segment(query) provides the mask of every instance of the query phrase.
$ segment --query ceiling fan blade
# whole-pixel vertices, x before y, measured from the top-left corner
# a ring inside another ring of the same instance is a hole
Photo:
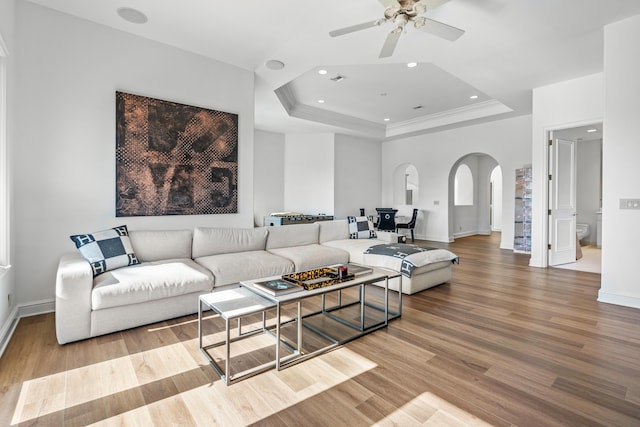
[[[420,30],[445,39],[451,41],[455,41],[461,37],[465,32],[464,30],[428,18],[424,18],[424,25],[420,26],[415,26]]]
[[[392,56],[402,32],[395,32],[391,31],[388,35],[382,48],[379,55],[379,58],[384,58]]]
[[[378,25],[378,20],[368,22],[359,24],[328,32],[331,37],[335,37],[362,30],[374,27]]]

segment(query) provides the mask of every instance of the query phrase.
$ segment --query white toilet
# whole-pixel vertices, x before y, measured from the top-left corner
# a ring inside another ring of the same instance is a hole
[[[578,223],[576,225],[576,229],[578,240],[582,241],[584,239],[589,236],[590,232],[590,224]]]

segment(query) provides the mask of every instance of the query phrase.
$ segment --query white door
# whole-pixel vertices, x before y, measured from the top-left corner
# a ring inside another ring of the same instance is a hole
[[[550,160],[549,201],[549,241],[548,262],[550,266],[569,263],[576,261],[576,141],[556,138],[551,134]]]

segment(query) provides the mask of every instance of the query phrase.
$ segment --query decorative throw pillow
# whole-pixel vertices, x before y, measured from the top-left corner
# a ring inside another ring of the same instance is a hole
[[[377,237],[374,227],[373,223],[367,217],[363,216],[348,216],[347,218],[348,222],[350,239],[364,239],[373,238]]]
[[[120,267],[140,264],[135,255],[131,244],[126,225],[117,227],[88,234],[74,235],[70,237],[84,258],[91,264],[94,277],[109,270],[115,269]]]

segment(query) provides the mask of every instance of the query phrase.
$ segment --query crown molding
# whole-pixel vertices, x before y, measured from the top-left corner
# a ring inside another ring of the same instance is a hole
[[[290,84],[285,84],[274,91],[276,95],[289,116],[330,125],[359,131],[374,137],[384,138],[386,129],[385,125],[343,114],[299,103],[293,90]]]
[[[495,99],[433,114],[393,124],[387,126],[386,136],[389,137],[397,136],[462,122],[510,112],[514,111],[513,110]]]
[[[291,112],[294,108],[297,103],[297,99],[296,99],[294,91],[292,89],[290,84],[286,84],[274,90],[274,92],[287,113],[287,114],[291,116]]]
[[[388,125],[381,124],[339,113],[299,103],[291,84],[287,83],[274,91],[280,102],[289,116],[311,121],[358,131],[372,137],[383,138],[399,137],[403,135],[418,133],[439,127],[497,115],[512,112],[513,110],[500,102],[494,99],[458,108],[419,117],[409,120]]]

